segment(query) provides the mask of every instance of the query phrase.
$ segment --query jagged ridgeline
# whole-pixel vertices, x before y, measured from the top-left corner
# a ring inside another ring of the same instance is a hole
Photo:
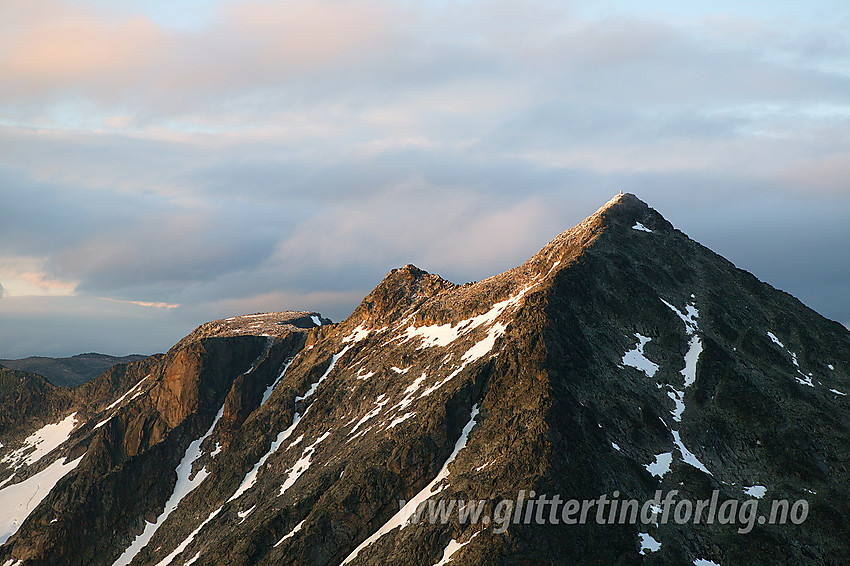
[[[633,195],[619,195],[578,226],[561,234],[520,267],[476,283],[457,285],[410,265],[390,272],[346,320],[336,324],[311,311],[249,315],[205,324],[163,355],[123,365],[76,389],[56,388],[35,374],[0,369],[0,565],[332,565],[741,564],[846,564],[850,546],[850,332],[694,242]],[[703,520],[677,521],[691,504]]]

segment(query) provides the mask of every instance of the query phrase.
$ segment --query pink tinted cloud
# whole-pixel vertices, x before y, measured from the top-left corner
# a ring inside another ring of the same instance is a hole
[[[24,104],[33,97],[50,99],[73,93],[104,103],[134,102],[146,96],[158,99],[182,94],[210,97],[215,91],[247,90],[319,70],[325,70],[377,52],[390,38],[390,22],[398,16],[395,10],[382,2],[329,0],[276,3],[257,2],[225,4],[213,24],[197,32],[168,30],[142,15],[120,18],[57,0],[35,0],[5,5],[0,30],[0,53],[10,54],[0,58],[0,103]]]
[[[173,309],[178,308],[182,305],[178,303],[157,302],[147,301],[127,300],[110,298],[104,298],[104,300],[125,303],[145,307],[163,309]]]
[[[0,91],[0,96],[8,102],[24,97],[47,94],[56,89],[83,89],[93,86],[102,86],[110,80],[115,84],[128,80],[126,75],[153,66],[161,56],[160,47],[164,42],[163,33],[148,19],[140,16],[118,22],[80,7],[71,6],[60,0],[34,0],[26,3],[13,3],[4,9],[4,23],[0,25],[0,50],[9,55],[0,59],[0,73],[4,78]],[[33,13],[39,13],[41,17],[33,17]]]

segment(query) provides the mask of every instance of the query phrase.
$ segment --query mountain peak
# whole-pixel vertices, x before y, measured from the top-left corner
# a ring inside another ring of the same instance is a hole
[[[361,303],[349,318],[355,326],[364,320],[369,320],[376,324],[389,318],[413,305],[437,294],[444,290],[456,287],[456,285],[435,274],[430,273],[410,264],[403,267],[392,269],[382,281]]]
[[[582,223],[600,223],[608,225],[615,224],[624,224],[632,228],[641,229],[638,224],[647,229],[650,225],[660,228],[673,228],[662,216],[634,194],[621,192],[606,203]]]
[[[541,261],[548,263],[559,260],[563,264],[579,255],[588,246],[592,245],[603,233],[611,232],[617,235],[616,239],[621,241],[640,232],[646,233],[671,231],[675,228],[659,213],[631,193],[621,193],[615,196],[582,222],[558,235],[533,257],[529,262],[533,263]]]
[[[632,193],[625,193],[621,191],[621,192],[613,197],[604,205],[598,210],[601,210],[618,207],[633,207],[648,208],[648,205]]]

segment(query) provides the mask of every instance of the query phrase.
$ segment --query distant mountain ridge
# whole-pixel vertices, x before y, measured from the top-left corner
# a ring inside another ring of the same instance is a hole
[[[61,358],[34,356],[18,359],[0,359],[0,365],[13,369],[42,375],[55,385],[66,387],[75,387],[91,380],[100,375],[116,364],[127,363],[144,359],[147,355],[135,354],[124,356],[113,356],[96,353],[84,353],[69,357]]]
[[[688,238],[634,195],[620,194],[576,227],[561,233],[521,266],[478,282],[459,285],[411,265],[390,271],[345,321],[335,324],[315,313],[286,312],[249,315],[204,324],[164,354],[117,367],[77,389],[56,388],[33,374],[0,369],[0,403],[9,413],[0,425],[0,562],[3,566],[276,565],[699,565],[844,565],[850,547],[850,332]],[[502,529],[447,513],[445,520],[410,523],[412,508],[399,502],[481,501],[490,518],[504,501],[520,501],[532,493],[585,501],[607,496],[650,503],[658,491],[692,501],[806,501],[808,518],[798,524],[753,523],[747,535],[727,521],[650,524],[622,521],[563,524],[550,520],[512,521]]]

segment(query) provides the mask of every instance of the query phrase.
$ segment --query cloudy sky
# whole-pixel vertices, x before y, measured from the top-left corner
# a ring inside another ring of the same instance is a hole
[[[391,269],[410,262],[457,282],[482,279],[523,262],[558,233],[574,225],[620,190],[635,193],[689,235],[834,320],[850,325],[850,5],[845,0],[763,1],[423,1],[0,0],[0,357],[163,351],[198,324],[224,316],[282,309],[317,310],[338,321]]]

